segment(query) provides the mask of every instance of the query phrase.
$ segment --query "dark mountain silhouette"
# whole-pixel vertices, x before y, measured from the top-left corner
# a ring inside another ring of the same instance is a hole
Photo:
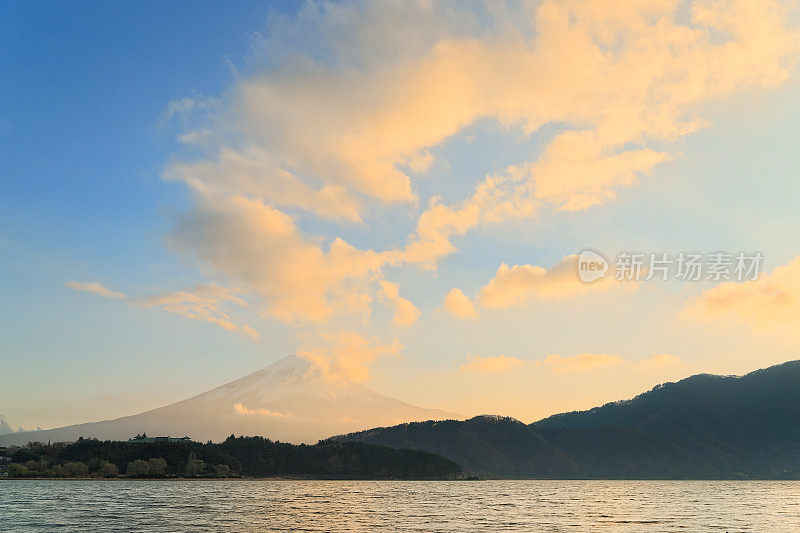
[[[483,415],[462,422],[456,420],[413,422],[386,428],[380,428],[351,434],[332,439],[342,441],[356,441],[393,447],[423,450],[444,456],[454,461],[474,474],[507,477],[555,477],[578,474],[578,467],[561,451],[520,421],[507,417]]]
[[[428,452],[405,449],[401,450],[361,443],[319,443],[315,445],[296,445],[272,441],[261,437],[236,437],[232,435],[221,443],[185,441],[154,441],[128,442],[81,439],[73,443],[31,444],[10,450],[11,465],[10,470],[12,477],[115,477],[119,474],[135,477],[163,478],[168,477],[227,477],[231,476],[262,477],[277,476],[324,479],[451,479],[459,477],[460,467],[452,461]]]
[[[677,382],[660,385],[630,400],[614,402],[585,411],[558,414],[529,425],[509,418],[483,416],[464,421],[423,422],[376,429],[339,436],[335,440],[354,441],[432,451],[456,461],[468,472],[501,477],[678,478],[800,478],[800,360],[737,376],[696,375]]]

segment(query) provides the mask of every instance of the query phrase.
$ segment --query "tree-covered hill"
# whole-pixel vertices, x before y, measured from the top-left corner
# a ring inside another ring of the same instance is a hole
[[[696,375],[674,383],[663,384],[631,400],[611,403],[587,411],[559,414],[534,423],[534,428],[545,436],[549,428],[564,428],[582,430],[606,425],[630,429],[678,446],[707,462],[722,474],[729,472],[748,472],[758,476],[774,477],[785,471],[793,471],[796,477],[800,472],[800,361],[793,361],[740,376]]]
[[[49,445],[34,442],[22,448],[11,448],[8,452],[13,463],[8,471],[15,477],[113,477],[120,475],[135,477],[228,477],[232,476],[370,479],[445,479],[457,477],[461,470],[456,463],[437,455],[419,450],[397,449],[360,443],[325,442],[314,445],[295,445],[271,441],[261,437],[231,437],[221,443],[173,442],[158,442],[136,443],[82,439],[70,444],[60,443]]]
[[[375,429],[332,438],[340,442],[361,442],[431,451],[455,460],[468,472],[501,477],[676,478],[800,478],[800,361],[793,361],[740,376],[696,375],[675,383],[663,384],[630,400],[615,402],[586,411],[559,414],[527,426],[514,419],[482,416],[465,421],[427,422]]]
[[[462,422],[453,420],[441,421],[413,422],[387,428],[381,428],[334,438],[328,442],[356,441],[401,448],[419,449],[446,456],[469,469],[472,474],[508,477],[561,477],[578,474],[578,467],[561,451],[524,424],[512,418],[492,416],[480,416]]]

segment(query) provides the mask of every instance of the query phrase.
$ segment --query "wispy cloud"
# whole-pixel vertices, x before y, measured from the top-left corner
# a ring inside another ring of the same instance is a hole
[[[131,298],[122,293],[111,290],[97,282],[88,282],[68,281],[65,286],[72,289],[91,293],[104,298],[123,299],[131,303],[144,307],[155,307],[194,320],[209,322],[229,331],[235,331],[254,339],[260,338],[260,334],[252,327],[246,324],[238,325],[233,322],[228,314],[224,311],[223,306],[229,303],[244,307],[248,304],[232,290],[214,283],[199,284],[192,288],[184,291],[165,292],[157,294]]]
[[[221,104],[220,100],[200,94],[195,94],[191,96],[175,99],[169,102],[159,118],[156,127],[162,129],[172,127],[183,131],[182,136],[190,132],[184,131],[193,127],[198,130],[200,125],[208,124],[214,117]],[[210,129],[208,133],[210,136]]]
[[[136,304],[145,307],[157,307],[190,319],[203,321],[211,323],[230,331],[236,331],[248,337],[257,338],[261,335],[249,325],[238,325],[232,322],[228,314],[222,310],[222,305],[227,302],[240,306],[246,306],[245,301],[235,294],[231,289],[214,284],[200,284],[189,290],[164,293],[141,297],[134,300]]]
[[[125,294],[109,289],[98,282],[88,282],[70,281],[65,284],[65,286],[72,289],[91,293],[104,298],[116,298],[120,299],[125,298]]]
[[[233,407],[234,411],[239,414],[248,415],[255,415],[271,417],[284,418],[292,417],[291,413],[278,412],[263,408],[258,408],[252,409],[247,407],[240,403],[236,403]]]

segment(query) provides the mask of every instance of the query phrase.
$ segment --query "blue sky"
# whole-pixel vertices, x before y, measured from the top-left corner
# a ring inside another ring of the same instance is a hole
[[[208,2],[133,3],[7,2],[0,9],[0,278],[0,411],[15,425],[44,427],[131,414],[200,392],[299,351],[333,355],[337,331],[355,332],[375,347],[370,386],[413,402],[465,413],[491,411],[527,419],[625,397],[657,383],[696,371],[739,372],[796,357],[796,340],[779,320],[754,318],[734,304],[720,316],[707,311],[699,321],[681,318],[694,299],[704,304],[719,296],[712,283],[649,283],[628,292],[614,290],[552,296],[540,281],[519,287],[521,305],[497,309],[481,303],[481,293],[503,264],[548,268],[589,246],[612,256],[619,251],[762,251],[766,274],[797,256],[800,92],[796,72],[796,35],[786,14],[786,32],[769,36],[731,33],[765,54],[758,69],[736,62],[716,79],[688,79],[668,88],[673,99],[632,102],[584,89],[574,94],[604,111],[532,112],[538,100],[559,102],[544,81],[514,74],[541,60],[538,40],[521,49],[510,27],[525,24],[513,12],[490,14],[472,6],[430,9],[410,4],[400,8],[354,3],[309,4],[241,2],[231,5]],[[437,202],[462,219],[474,189],[487,178],[532,165],[537,194],[533,213],[508,213],[496,222],[488,209],[464,230],[437,229],[455,248],[424,259],[411,258],[404,245],[422,239],[419,223]],[[552,193],[544,194],[543,161],[556,154],[553,142],[589,124],[604,152],[646,150],[668,154],[665,160],[588,185],[560,166]],[[605,140],[606,121],[626,105],[642,120],[642,131],[621,140]],[[328,252],[339,237],[355,248],[353,265],[323,259],[316,271],[302,258]],[[225,148],[260,165],[252,184],[245,183],[219,156]],[[477,310],[478,319],[458,319],[444,301],[458,287]],[[520,361],[516,371],[480,372],[468,362],[502,356]],[[550,74],[568,83],[584,66],[578,49]],[[586,370],[563,372],[551,363],[586,354],[593,363]],[[98,284],[126,298],[107,298],[65,286],[70,282]],[[482,96],[439,118],[466,85]],[[607,12],[585,14],[587,32],[617,23]],[[370,251],[393,250],[403,258],[366,268]],[[706,124],[687,133],[663,134],[662,129],[697,118]],[[752,306],[761,290],[744,284],[728,290]],[[716,43],[700,42],[690,54],[699,70]],[[270,240],[287,219],[296,225],[296,240]],[[535,29],[550,15],[547,2],[527,13]],[[650,112],[676,107],[681,113],[656,126]],[[329,204],[309,194],[328,186],[342,196]],[[430,72],[443,43],[452,43],[452,57]],[[402,357],[381,357],[380,345],[402,343]],[[489,64],[476,63],[468,42],[482,45]],[[344,220],[344,205],[358,205],[360,221]],[[669,366],[639,363],[659,354],[671,355]],[[441,101],[437,94],[456,75],[464,77]],[[591,195],[590,204],[564,210],[565,202]],[[491,70],[512,51],[514,69]],[[382,292],[383,282],[398,284],[399,300]],[[614,79],[612,59],[594,82]],[[692,81],[703,87],[690,97],[680,93]],[[299,183],[313,187],[296,196],[286,192]],[[210,284],[225,292],[210,296],[197,286]],[[286,271],[309,276],[311,291]],[[656,88],[661,74],[640,67]],[[412,168],[413,157],[430,158],[430,165]],[[187,133],[209,138],[198,142],[179,141]],[[338,267],[349,273],[323,282]],[[680,56],[669,57],[664,64],[685,64]],[[345,374],[348,361],[332,361]],[[413,198],[400,190],[406,178]],[[793,302],[781,315],[793,318]],[[431,101],[433,112],[416,113]],[[208,173],[196,165],[216,163]],[[252,219],[237,218],[251,208]]]
[[[260,2],[237,2],[236,9],[222,9],[214,2],[182,2],[145,6],[135,2],[92,4],[81,2],[9,2],[0,7],[0,71],[4,72],[0,105],[0,159],[4,168],[0,201],[0,286],[3,294],[1,358],[5,366],[2,405],[32,403],[23,397],[33,389],[56,390],[68,396],[85,389],[82,379],[100,382],[98,389],[112,396],[117,386],[147,393],[150,382],[155,379],[155,389],[170,387],[169,378],[159,379],[161,364],[166,372],[186,365],[192,367],[191,376],[212,385],[220,368],[205,369],[204,358],[229,350],[231,339],[208,327],[187,331],[157,317],[102,301],[93,301],[63,288],[66,280],[98,272],[102,278],[141,287],[191,281],[196,275],[165,251],[162,240],[169,226],[168,213],[185,205],[185,190],[161,180],[158,173],[178,143],[158,122],[170,101],[195,94],[221,94],[231,82],[233,65],[247,55],[250,36],[264,26],[268,10],[282,6]],[[228,363],[234,370],[227,377],[259,365],[255,347],[244,342],[236,349],[243,357]],[[46,417],[51,408],[41,404],[31,418]],[[179,393],[199,389],[193,383],[179,385]],[[57,416],[80,420],[86,415],[75,412]],[[152,369],[141,373],[142,364]]]

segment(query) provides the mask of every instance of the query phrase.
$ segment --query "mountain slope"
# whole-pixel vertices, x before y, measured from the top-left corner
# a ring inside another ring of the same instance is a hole
[[[518,420],[512,418],[483,415],[462,422],[454,420],[415,422],[387,428],[381,428],[335,437],[330,440],[346,442],[355,441],[398,448],[418,449],[442,455],[456,462],[472,474],[508,477],[561,477],[578,475],[578,467],[562,452]]]
[[[458,462],[466,471],[504,477],[677,478],[726,478],[741,475],[764,478],[800,478],[800,360],[749,373],[743,377],[698,375],[677,382],[661,385],[630,400],[611,403],[587,411],[558,414],[527,426],[510,419],[501,419],[510,427],[503,431],[490,427],[486,416],[462,422],[407,424],[390,428],[382,428],[335,437],[343,441],[356,441],[433,451]],[[469,453],[467,443],[471,443],[477,453]]]
[[[783,467],[800,454],[800,361],[792,361],[740,376],[695,375],[675,383],[666,383],[630,400],[612,403],[585,411],[555,415],[533,424],[538,431],[554,428],[584,429],[608,425],[628,428],[677,444],[693,453],[707,457],[718,469],[737,471]]]
[[[8,434],[10,433],[14,433],[15,431],[9,424],[7,419],[4,415],[0,415],[0,435]]]
[[[293,356],[289,356],[264,369],[186,400],[139,414],[100,422],[74,425],[56,429],[0,435],[0,445],[22,444],[32,441],[72,441],[81,436],[105,439],[124,440],[143,432],[153,435],[189,436],[198,441],[212,440],[221,441],[231,434],[264,436],[274,440],[298,443],[313,443],[330,435],[371,427],[410,421],[453,418],[458,415],[438,410],[417,407],[379,393],[358,384],[327,380],[309,361]]]

